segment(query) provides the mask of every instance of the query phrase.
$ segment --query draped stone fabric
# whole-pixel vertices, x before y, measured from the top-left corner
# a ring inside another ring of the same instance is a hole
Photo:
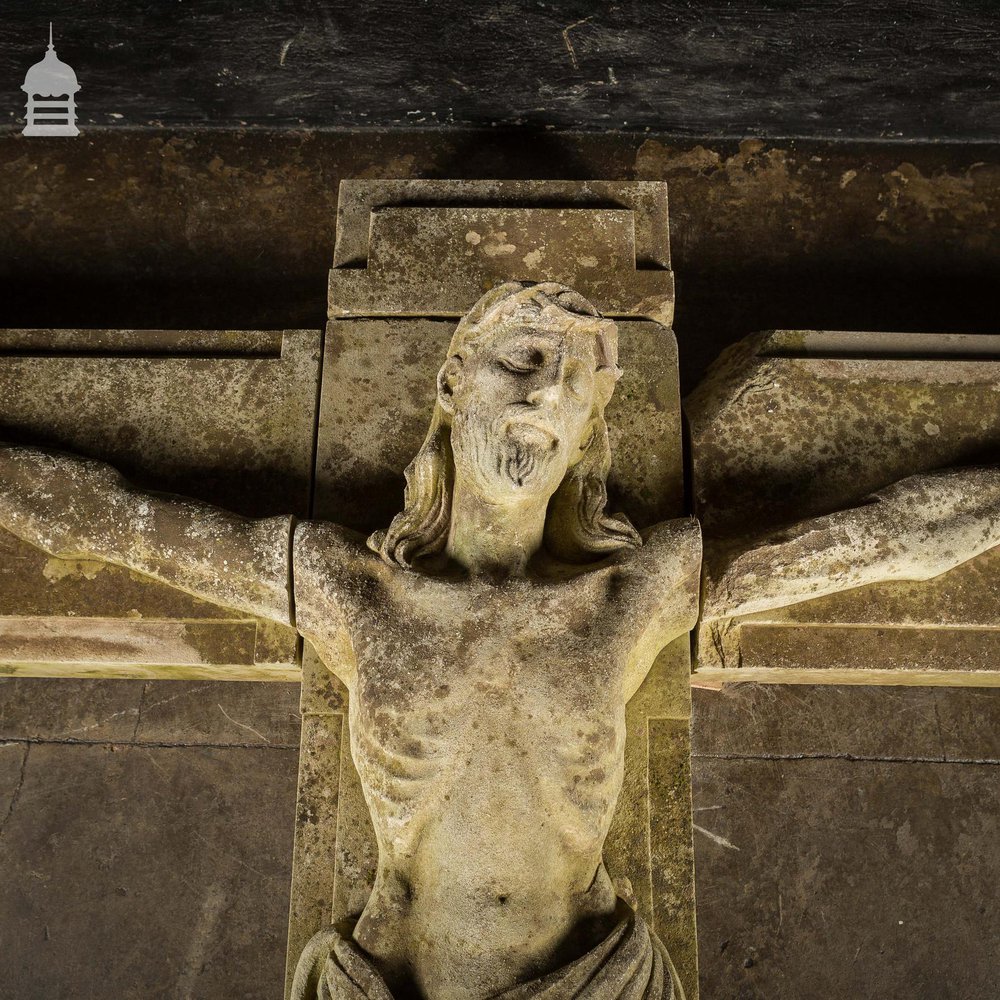
[[[640,917],[630,910],[604,941],[580,958],[551,974],[517,986],[497,996],[494,1000],[684,1000],[684,996],[666,949]],[[345,937],[333,927],[315,934],[302,953],[294,977],[290,1000],[394,1000],[388,987],[368,958],[349,937]]]
[[[386,984],[363,951],[348,937],[343,936],[334,926],[317,933],[308,943],[299,959],[288,1000],[394,1000]]]
[[[585,955],[554,973],[515,987],[499,996],[496,1000],[684,1000],[683,992],[665,948],[641,917],[630,910],[608,937]]]

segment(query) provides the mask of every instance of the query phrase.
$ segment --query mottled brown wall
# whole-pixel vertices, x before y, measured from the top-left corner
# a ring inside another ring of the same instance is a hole
[[[764,327],[985,332],[995,329],[995,288],[1000,278],[1000,147],[679,141],[654,136],[484,132],[167,133],[106,130],[66,142],[1,136],[0,289],[7,326],[295,328],[321,325],[325,314],[325,276],[332,258],[337,185],[342,177],[497,177],[663,179],[669,181],[677,294],[676,328],[686,389],[725,344]]]

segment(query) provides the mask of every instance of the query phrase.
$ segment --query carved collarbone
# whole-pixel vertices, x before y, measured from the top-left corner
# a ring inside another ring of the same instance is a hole
[[[692,628],[697,618],[701,545],[700,528],[694,519],[677,519],[649,529],[642,548],[624,550],[589,567],[572,567],[568,575],[508,579],[502,582],[455,576],[434,576],[390,566],[368,549],[362,536],[333,524],[306,521],[296,527],[293,550],[297,628],[315,645],[328,666],[353,687],[358,659],[373,663],[410,655],[416,649],[457,661],[489,639],[492,645],[505,637],[512,646],[533,646],[542,655],[545,647],[604,663],[611,669],[645,672],[664,645]]]

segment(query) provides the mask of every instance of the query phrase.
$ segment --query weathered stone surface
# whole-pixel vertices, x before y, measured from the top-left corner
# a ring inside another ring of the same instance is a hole
[[[0,832],[16,806],[23,783],[24,773],[27,762],[28,745],[23,742],[6,742],[0,739],[0,810],[4,820],[0,827]]]
[[[144,487],[182,492],[256,516],[272,513],[307,513],[309,502],[312,438],[319,374],[319,336],[317,332],[0,330],[0,438],[68,450],[112,462]],[[0,601],[6,617],[0,628],[0,670],[9,673],[75,676],[193,677],[219,675],[243,678],[273,674],[287,680],[297,675],[296,639],[293,630],[229,611],[177,589],[150,562],[125,566],[95,560],[101,547],[85,552],[24,544],[5,533],[0,538]],[[96,528],[97,515],[125,518],[102,503],[89,514],[88,528]],[[159,543],[173,544],[170,530],[160,524]],[[128,564],[124,539],[114,550]],[[211,405],[190,405],[192,400],[212,399]],[[161,552],[160,571],[170,558]]]
[[[708,537],[725,538],[745,532],[748,523],[761,532],[849,506],[908,475],[986,460],[1000,452],[1000,338],[927,334],[876,334],[811,331],[775,331],[753,335],[723,352],[694,392],[685,399],[684,408],[690,422],[694,499]]]
[[[339,791],[342,806],[336,818],[335,837],[335,850],[332,856],[333,866],[333,880],[329,890],[323,894],[328,902],[331,923],[353,918],[364,909],[374,885],[378,866],[378,845],[366,802],[360,776],[350,753],[350,732],[346,720],[341,731],[339,752],[341,761]]]
[[[679,738],[662,745],[667,756],[687,758],[687,642],[662,661],[668,680],[645,676],[660,651],[692,623],[700,544],[696,525],[683,519],[660,524],[641,539],[625,521],[605,514],[604,479],[611,461],[603,414],[617,378],[617,329],[576,293],[553,282],[530,287],[510,282],[488,293],[459,324],[439,373],[431,427],[409,470],[404,512],[363,548],[357,535],[329,525],[305,524],[296,531],[294,562],[297,626],[350,691],[351,751],[358,781],[340,769],[337,862],[332,890],[334,917],[348,906],[360,963],[393,991],[417,989],[447,998],[492,995],[517,985],[531,996],[535,977],[565,966],[610,934],[622,897],[651,921],[649,718],[679,714]],[[294,972],[292,995],[313,995],[337,939],[315,938]],[[692,887],[682,881],[670,898],[673,933],[688,940],[683,972],[694,990]],[[679,862],[690,872],[690,830],[677,813],[661,829],[680,840]],[[601,852],[623,778],[629,792],[606,859]],[[627,736],[625,703],[644,681],[667,693],[630,704]],[[377,833],[378,855],[369,848],[367,810]],[[293,896],[318,891],[298,874]],[[670,995],[671,972],[650,996]],[[303,764],[302,788],[311,796],[310,765]],[[647,957],[659,956],[660,945],[646,935]],[[588,664],[588,670],[566,675],[565,663]]]
[[[648,722],[648,781],[650,867],[654,923],[668,949],[687,997],[698,996],[698,941],[692,929],[696,927],[695,876],[692,813],[690,740],[690,718],[652,718]],[[633,854],[627,861],[634,866]]]
[[[7,619],[0,627],[0,655],[6,672],[33,674],[151,676],[195,677],[215,674],[235,678],[272,675],[283,680],[296,675],[297,642],[291,623],[289,550],[292,526],[291,518],[246,519],[198,501],[139,491],[106,463],[41,449],[0,444],[0,527],[31,547],[35,564],[44,555],[48,570],[54,560],[97,568],[83,576],[96,576],[106,562],[136,576],[233,610],[215,612],[221,628],[212,621],[168,621],[130,607],[120,618],[75,615],[71,606],[60,616]],[[16,563],[6,582],[15,585],[32,559]]]
[[[633,776],[646,764],[648,743],[626,751],[625,706],[662,648],[694,624],[700,537],[694,522],[675,519],[641,538],[626,519],[604,512],[611,451],[603,413],[619,376],[616,326],[577,293],[561,285],[507,283],[490,292],[459,326],[438,379],[434,419],[423,453],[445,485],[443,532],[409,552],[405,513],[369,541],[378,557],[326,526],[306,523],[296,534],[294,549],[297,626],[351,690],[355,724],[351,752],[379,835],[378,872],[354,936],[394,988],[416,984],[444,996],[467,997],[527,983],[619,934],[621,906],[645,901],[645,917],[629,917],[656,972],[650,986],[656,997],[671,995],[675,973],[647,922],[654,920],[650,896],[611,882],[601,855],[628,757]],[[110,563],[205,599],[288,626],[291,524],[281,517],[250,521],[195,500],[142,492],[106,463],[28,447],[3,447],[0,524],[51,557]],[[381,728],[395,711],[400,733],[417,721],[413,740],[452,745],[421,796],[393,791],[397,767],[382,758],[419,761],[424,754]],[[98,623],[74,618],[76,633],[45,636],[62,644],[55,661],[72,662],[88,640],[114,661]],[[401,711],[385,693],[410,684],[414,657],[443,682]],[[200,626],[158,624],[160,642],[169,648],[153,665],[185,665],[180,643]],[[38,660],[36,636],[14,632],[7,637],[12,659]],[[401,574],[422,555],[441,556],[470,575],[464,586],[431,558],[417,574]],[[588,662],[597,648],[591,674],[551,681],[566,661]],[[144,664],[139,633],[124,636],[122,660]],[[627,855],[649,858],[648,819],[635,829],[645,836]],[[506,697],[487,698],[469,679],[470,656],[485,687]],[[484,644],[477,652],[466,634],[473,609]],[[500,764],[518,779],[496,782],[499,747],[512,747]],[[406,497],[421,519],[420,474]],[[561,721],[544,730],[534,721],[539,711]],[[649,970],[642,962],[626,978],[634,987]],[[258,643],[249,629],[243,639],[245,658]],[[441,941],[436,953],[422,950],[428,934]],[[436,838],[425,830],[428,815],[442,829]],[[370,656],[373,635],[389,646]],[[522,769],[544,780],[522,784]],[[670,664],[686,678],[687,659]],[[430,609],[424,590],[441,591]],[[142,725],[140,698],[132,741]],[[218,664],[219,652],[194,659]],[[646,797],[648,778],[633,797]],[[586,622],[601,607],[596,628]]]
[[[306,645],[303,654],[303,681],[301,687],[301,734],[291,886],[286,955],[285,992],[287,996],[300,955],[317,928],[325,926],[342,915],[330,910],[336,887],[338,839],[338,818],[344,793],[344,771],[350,762],[350,748],[343,736],[346,732],[346,691],[330,670],[324,665],[311,647]],[[367,817],[367,809],[361,809],[359,815]]]
[[[821,1000],[838,995],[940,997],[987,1000],[997,994],[1000,982],[990,943],[1000,938],[1000,917],[994,899],[1000,861],[993,845],[1000,834],[996,766],[828,760],[710,760],[694,758],[696,834],[702,985],[704,996],[776,1000]]]
[[[460,316],[490,287],[511,280],[558,281],[576,288],[606,315],[648,317],[669,326],[673,316],[673,278],[670,269],[666,186],[647,182],[348,180],[341,184],[334,269],[330,272],[329,316]]]
[[[936,708],[940,721],[943,753],[946,760],[991,761],[1000,763],[1000,695],[994,690],[963,690],[959,692],[953,690],[948,692],[939,692]]]
[[[369,216],[374,212],[397,206],[453,207],[459,198],[471,204],[547,209],[560,205],[583,209],[616,209],[631,213],[634,221],[635,264],[640,267],[670,270],[669,222],[665,187],[656,181],[624,182],[617,180],[477,180],[389,179],[360,180],[351,178],[342,181],[338,190],[336,241],[333,264],[335,268],[365,267],[371,253],[372,235]]]
[[[554,266],[573,276],[583,254],[604,311],[642,314],[647,306],[629,307],[612,291],[632,273],[626,261],[661,268],[648,273],[658,280],[668,277],[665,198],[656,186],[555,184],[499,184],[367,182],[344,186],[330,291],[331,315],[397,314],[385,319],[353,318],[329,323],[317,464],[316,514],[366,531],[385,525],[399,505],[400,471],[418,449],[432,406],[431,384],[453,332],[452,324],[413,316],[462,314],[485,287],[513,276],[511,254],[524,242],[517,267],[538,269],[537,277],[551,277]],[[679,514],[683,498],[675,347],[668,331],[652,323],[621,322],[622,363],[627,374],[607,413],[612,429],[611,495],[642,525]],[[687,732],[687,650],[678,648],[669,668],[642,687],[648,693],[629,704],[625,791],[607,842],[607,866],[650,921],[656,917],[650,866],[649,719],[675,712]],[[333,918],[357,915],[374,887],[377,855],[358,774],[347,756],[346,729],[339,786],[340,803]],[[659,836],[678,839],[680,871],[665,896],[672,921],[661,928],[671,940],[687,942],[680,973],[692,996],[696,989],[691,864],[689,827],[680,812],[661,825]],[[624,191],[643,211],[607,210]],[[687,754],[687,737],[670,745],[682,770]],[[367,298],[357,292],[375,274],[382,275]],[[679,703],[672,692],[674,675],[685,689]],[[294,894],[317,889],[297,878]],[[560,200],[576,207],[557,210]]]
[[[948,760],[1000,760],[995,737],[1000,730],[1000,692],[948,689],[745,685],[728,686],[721,692],[694,690],[696,824],[712,833],[748,832],[754,843],[771,845],[776,863],[743,864],[748,841],[733,840],[744,849],[738,855],[697,832],[700,953],[706,996],[738,996],[740,990],[772,1000],[811,1000],[809,974],[816,943],[783,944],[749,969],[743,967],[759,923],[765,930],[779,923],[773,870],[781,872],[783,933],[821,904],[813,890],[817,880],[868,863],[865,844],[883,833],[869,823],[867,840],[860,837],[850,788],[857,787],[857,761],[821,760],[785,805],[801,810],[792,817],[776,808],[768,788],[753,783],[753,761],[732,759],[765,755],[892,758],[907,788],[918,787],[920,762],[941,752],[934,711],[938,711]],[[144,890],[113,897],[111,915],[90,937],[94,910],[84,906],[77,871],[109,843],[108,827],[101,820],[74,825],[72,846],[63,839],[59,867],[36,864],[37,843],[26,837],[4,859],[6,872],[24,872],[30,886],[44,886],[53,911],[67,907],[62,924],[66,948],[50,953],[35,982],[54,987],[72,979],[78,997],[94,1000],[128,994],[141,981],[131,965],[115,978],[118,927],[131,949],[143,951],[163,968],[183,969],[191,942],[176,928],[164,937],[160,925],[170,919],[190,924],[218,888],[211,878],[153,888],[148,870]],[[941,880],[947,903],[947,920],[928,901],[928,888],[900,852],[890,851],[854,912],[829,911],[821,941],[835,942],[852,928],[873,940],[886,932],[887,907],[894,904],[914,922],[933,919],[932,949],[947,945],[930,988],[964,999],[990,997],[992,966],[983,965],[983,929],[959,939],[959,931],[983,920],[976,895],[949,894],[948,873],[972,859],[984,873],[994,853],[996,797],[988,790],[967,799],[964,813],[949,815],[947,799],[939,816],[944,833],[961,821],[962,859],[945,835],[921,862],[928,878]],[[127,794],[114,843],[122,846],[118,864],[129,862],[152,810],[173,815],[155,835],[169,838],[172,825],[182,840],[164,863],[182,855],[181,872],[204,863],[209,848],[178,821],[196,774],[183,749],[166,758],[158,747],[139,746],[129,751],[168,770],[140,788],[99,784],[106,771],[83,777],[86,783],[53,779],[79,747],[50,744],[46,761],[48,792],[40,811],[19,819],[46,825],[71,815],[90,794],[101,804]],[[130,735],[143,682],[0,680],[1,737],[44,731],[42,721],[50,715],[55,733],[94,722],[93,708],[126,713],[92,733],[98,739],[122,721],[121,736]],[[245,798],[254,787],[280,787],[287,803],[295,768],[282,751],[236,749],[235,755],[258,754],[253,765],[223,765],[231,751],[213,750],[212,793],[225,808],[203,815],[197,833],[223,847],[240,812],[257,808]],[[231,715],[276,740],[278,734],[268,728],[273,696],[294,708],[294,685],[149,682],[147,706],[184,690],[188,693],[165,707],[188,735],[195,732],[183,722],[190,711],[202,726],[199,707],[222,704]],[[234,929],[260,948],[270,948],[268,981],[246,987],[249,996],[274,997],[286,917],[272,884],[245,873],[238,890],[240,907],[257,915]],[[242,860],[261,871],[257,855],[288,865],[288,816],[262,808],[246,835],[256,846]],[[864,947],[854,964],[852,947],[845,962],[876,981],[899,969],[902,982],[921,947]],[[24,743],[0,744],[0,819],[20,778]],[[228,946],[226,937],[204,975],[243,982],[246,960],[242,945]],[[842,840],[813,847],[824,832],[801,821],[813,811],[809,788],[821,804],[831,802],[833,828],[843,830]],[[47,943],[28,930],[10,936],[17,923],[6,922],[7,940],[29,950]],[[210,743],[254,738],[236,727],[205,732]],[[911,802],[910,814],[933,808],[939,789]],[[21,984],[0,983],[0,997],[23,1000],[26,992],[10,992]],[[715,824],[739,808],[738,830]],[[70,941],[85,940],[90,948],[85,964]],[[168,995],[174,984],[161,976],[156,987]],[[720,800],[715,793],[725,786],[738,799]],[[110,871],[96,873],[116,892]],[[246,692],[238,701],[221,701],[221,695]],[[843,808],[831,801],[839,784]],[[790,880],[806,887],[785,892]],[[4,953],[20,963],[19,950]],[[230,725],[216,709],[220,726]],[[802,761],[778,762],[796,768]]]
[[[699,637],[699,668],[734,666],[790,677],[800,670],[827,670],[845,677],[897,670],[914,681],[955,678],[986,684],[1000,661],[993,640],[998,594],[995,564],[1000,556],[1000,475],[995,464],[1000,442],[1000,367],[993,338],[901,334],[875,335],[783,331],[750,338],[725,353],[686,404],[691,427],[696,506],[706,526],[705,607]],[[801,433],[803,421],[821,418],[813,433]]]
[[[414,466],[434,453],[429,448],[452,422],[454,412],[469,426],[494,427],[490,406],[507,397],[508,387],[498,382],[535,376],[496,376],[501,367],[515,373],[518,369],[498,354],[496,367],[479,360],[480,352],[489,359],[502,337],[549,336],[555,333],[553,305],[577,314],[575,327],[594,326],[585,339],[596,338],[596,355],[566,327],[562,351],[571,367],[581,349],[584,369],[594,368],[595,385],[605,373],[612,376],[595,406],[603,411],[613,383],[617,333],[609,323],[586,317],[594,309],[557,285],[543,285],[523,296],[516,285],[504,285],[478,304],[453,337],[452,324],[421,318],[428,313],[455,316],[465,311],[485,288],[513,277],[510,256],[519,248],[524,251],[519,266],[540,269],[526,276],[550,277],[554,266],[568,269],[558,273],[573,276],[578,265],[596,271],[592,285],[598,292],[598,302],[613,313],[648,311],[642,300],[632,309],[609,297],[621,277],[630,278],[625,259],[650,264],[650,234],[660,229],[665,242],[665,200],[663,191],[647,185],[622,185],[632,195],[646,196],[652,210],[640,223],[646,227],[638,241],[633,233],[638,227],[631,212],[608,210],[607,205],[583,209],[595,196],[587,185],[430,183],[424,184],[375,183],[346,185],[342,194],[338,246],[330,288],[331,314],[353,317],[330,322],[318,445],[316,514],[363,530],[384,526],[396,507],[399,471],[419,449],[428,416],[433,408],[431,430]],[[293,898],[327,892],[333,919],[362,916],[354,936],[363,947],[384,958],[379,967],[404,983],[419,975],[424,989],[464,996],[466,990],[495,991],[499,984],[512,982],[506,969],[512,959],[476,958],[493,954],[505,930],[483,931],[460,952],[461,985],[448,968],[449,956],[443,942],[469,934],[467,924],[492,926],[497,917],[485,903],[470,904],[469,878],[511,885],[510,891],[500,888],[500,902],[515,907],[551,880],[554,852],[541,855],[537,844],[529,850],[514,838],[506,853],[519,859],[516,868],[534,871],[532,890],[525,894],[516,871],[496,867],[496,859],[481,853],[480,840],[507,842],[514,827],[538,825],[535,842],[542,838],[551,808],[538,804],[530,820],[518,821],[488,798],[491,780],[485,775],[472,792],[451,793],[463,801],[470,796],[480,802],[475,825],[500,830],[495,836],[479,830],[476,845],[454,838],[464,827],[456,827],[446,852],[453,860],[448,874],[410,862],[396,870],[397,840],[407,837],[406,824],[386,827],[385,809],[397,809],[391,788],[374,793],[395,778],[386,778],[376,765],[386,754],[406,769],[412,750],[388,747],[373,753],[371,748],[387,738],[384,722],[374,729],[368,721],[354,736],[353,757],[363,750],[361,761],[350,762],[346,727],[339,755],[323,726],[310,729],[310,750],[304,752],[301,785],[307,791],[313,785],[307,764],[313,751],[339,769],[336,865],[332,873],[314,866],[323,881],[311,883],[305,878],[311,847],[324,839],[312,828],[299,839],[302,861],[296,874]],[[634,336],[631,386],[622,403],[624,433],[640,437],[639,448],[621,447],[611,453],[626,455],[625,467],[614,472],[616,500],[625,498],[641,523],[647,524],[679,512],[682,500],[681,460],[675,374],[676,354],[669,332],[654,324],[627,323]],[[663,671],[647,679],[642,691],[629,707],[624,798],[609,835],[606,860],[621,892],[651,921],[657,916],[653,899],[653,875],[649,863],[651,847],[649,791],[651,784],[648,727],[652,718],[676,715],[680,733],[668,743],[674,774],[681,773],[687,756],[688,666],[686,646],[680,646],[663,661]],[[363,589],[353,597],[354,585],[338,591],[336,602],[344,607],[352,646],[365,673],[373,670],[366,653],[373,627],[394,650],[392,628],[412,637],[435,631],[429,622],[411,619],[408,580],[385,577],[385,570],[366,566],[339,535],[320,540],[328,550],[323,560],[338,565],[338,575],[349,581],[360,574],[383,593],[378,626],[373,619],[356,636],[352,630],[370,616]],[[484,570],[476,561],[493,560],[507,572],[523,573],[525,561],[515,552],[500,554],[496,546],[505,535],[498,527],[476,538],[459,533],[471,511],[463,509],[470,482],[490,483],[493,472],[475,454],[454,452],[454,460],[461,474],[454,481],[464,492],[454,498],[459,513],[451,516],[451,458],[436,475],[447,475],[445,519],[452,518],[446,546],[435,542],[430,552],[446,551],[451,559]],[[343,659],[348,643],[325,626],[321,629],[311,610],[334,599],[321,593],[330,586],[318,578],[319,562],[310,555],[317,541],[302,534],[296,558],[298,624],[318,646],[320,653],[350,688],[359,683],[353,656]],[[683,869],[664,897],[672,922],[664,926],[669,936],[686,943],[682,973],[691,996],[696,989],[696,963],[693,948],[693,904],[690,847],[690,828],[681,810],[661,824],[659,836],[678,838],[681,852],[674,859]],[[392,899],[392,887],[401,876],[411,888],[409,899],[419,901],[440,890],[446,882],[457,882],[448,892],[454,903],[427,925],[422,937],[441,941],[441,959],[427,953],[411,955],[404,927],[409,920],[422,920],[414,902],[412,917]],[[423,661],[423,673],[436,670],[447,683],[442,686],[444,700],[453,697],[449,689],[457,685],[460,695],[465,683],[454,668],[442,671],[435,665],[447,662],[446,646],[439,642],[403,659]],[[375,687],[365,681],[381,718],[395,718],[398,713],[382,695],[399,685],[388,676],[394,657],[383,650],[376,670],[382,678]],[[409,550],[399,556],[392,535],[399,517],[389,533],[379,532],[369,542],[389,561],[409,564]],[[559,405],[546,403],[545,419],[561,420],[573,410],[574,398],[563,380]],[[432,480],[420,469],[411,472],[407,503],[419,507],[419,490]],[[483,719],[483,733],[468,740],[468,767],[483,753],[482,740],[492,732],[492,721]],[[363,786],[376,806],[375,820],[381,831],[381,851],[374,850],[374,834],[362,793]],[[311,902],[293,908],[292,947],[301,939],[300,917],[316,908]],[[540,926],[530,934],[537,961],[552,965],[552,959],[542,960],[547,932]],[[470,607],[488,609],[497,601],[486,592],[462,600]],[[560,450],[577,435],[579,428],[561,425],[555,440]],[[530,627],[539,610],[525,607],[516,615],[520,631]],[[505,634],[512,634],[513,622],[505,624],[480,615],[479,632],[500,626]],[[508,323],[500,313],[515,306],[527,310],[528,305],[537,312]],[[439,615],[446,614],[457,596],[443,590],[436,603]],[[353,705],[353,729],[371,716],[373,708]],[[599,865],[597,878],[588,870],[592,896],[608,879]],[[514,746],[514,735],[525,723],[512,719],[503,742]],[[323,696],[303,695],[317,710],[317,724],[323,719]],[[443,355],[449,358],[439,374],[436,404],[429,390]],[[502,602],[520,608],[522,597],[508,586]],[[477,669],[486,684],[496,658],[495,653]],[[654,277],[668,278],[665,244],[658,270],[648,272]],[[509,792],[494,791],[504,803],[527,775],[518,773]],[[664,443],[650,461],[644,461],[649,439]],[[409,716],[400,715],[394,727],[402,731],[413,727]],[[448,812],[462,807],[457,804],[442,808],[440,825],[448,829]],[[462,649],[463,671],[474,649],[469,638]],[[523,543],[526,554],[542,544],[542,535]],[[536,768],[527,749],[519,772]],[[603,425],[587,439],[586,448],[603,438]],[[445,714],[457,718],[474,709],[464,705]],[[512,944],[515,961],[523,961],[528,953]],[[474,874],[465,870],[471,857],[480,857]],[[462,387],[481,381],[479,397]],[[561,198],[576,207],[559,210],[552,206]],[[549,640],[541,634],[533,645],[544,651]],[[416,719],[420,701],[415,692],[410,714]],[[465,348],[478,337],[487,342],[481,348]],[[395,625],[385,630],[386,608],[396,608],[388,617]],[[531,524],[536,515],[521,514],[521,524]],[[575,719],[576,709],[566,706],[561,713]],[[591,609],[602,606],[601,598],[586,601]],[[407,796],[410,812],[423,806]],[[453,770],[446,755],[441,766],[448,774]],[[358,293],[375,275],[377,281],[363,294]],[[502,506],[503,483],[493,502]],[[308,967],[299,967],[298,977],[310,974]],[[468,479],[469,470],[478,468],[474,481]],[[540,732],[522,742],[538,742]],[[643,418],[656,425],[652,435]],[[370,319],[383,313],[392,317],[384,320]],[[545,908],[536,905],[535,921]],[[495,312],[496,316],[487,338],[487,327]],[[606,476],[603,458],[598,476]],[[679,697],[675,692],[678,682],[684,690]],[[556,544],[545,534],[546,547]],[[511,799],[515,815],[521,806]],[[566,516],[556,511],[550,521]],[[583,511],[589,503],[570,507]],[[518,714],[534,714],[527,706]],[[559,484],[554,480],[545,497]],[[528,350],[517,345],[504,350]],[[579,722],[585,729],[593,720]],[[295,990],[305,989],[297,979]],[[421,839],[421,852],[429,850]],[[649,357],[656,359],[650,372]],[[516,940],[527,939],[514,931]],[[662,307],[655,314],[666,317]]]
[[[682,345],[681,382],[688,391],[723,347],[754,330],[781,328],[995,331],[995,262],[1000,242],[1000,163],[985,146],[871,144],[713,140],[626,133],[422,133],[417,130],[271,133],[264,130],[152,134],[116,128],[75,143],[38,145],[13,134],[0,137],[0,170],[11,210],[0,219],[0,242],[10,251],[0,263],[0,285],[10,326],[158,327],[321,328],[327,314],[326,289],[340,178],[496,177],[636,178],[669,182],[674,226],[673,265],[683,286],[675,328]],[[58,272],[60,295],[51,293]]]
[[[71,740],[127,743],[133,738],[139,716],[139,708],[146,682],[137,680],[92,680],[6,677],[0,679],[0,739],[29,740]]]
[[[181,681],[167,683],[147,682],[135,736],[138,742],[225,745],[258,745],[289,749],[298,746],[301,721],[298,710],[299,684],[270,681],[266,683],[241,683],[228,681],[196,683]]]
[[[996,991],[996,970],[979,945],[995,936],[995,908],[985,903],[980,887],[989,881],[997,854],[991,845],[1000,819],[994,787],[998,761],[996,735],[1000,691],[947,688],[800,686],[738,684],[716,691],[694,690],[693,724],[696,834],[701,968],[705,995],[825,999],[829,964],[840,965],[848,986],[864,997],[875,987],[894,997],[907,988],[914,995],[987,998]]]
[[[385,525],[400,507],[404,485],[402,471],[419,448],[432,411],[434,378],[455,328],[449,320],[338,320],[328,325],[324,364],[331,377],[324,380],[317,451],[316,515],[367,532]],[[607,485],[613,508],[625,510],[636,525],[644,527],[683,513],[683,483],[676,343],[669,330],[650,322],[619,321],[619,363],[624,371],[606,411],[613,458]]]
[[[976,704],[1000,706],[1000,692],[963,689],[894,686],[780,685],[746,683],[727,685],[720,690],[693,689],[692,752],[699,757],[834,757],[838,758],[944,760],[947,747],[943,741],[943,717],[970,713]],[[965,745],[968,753],[974,752],[975,741],[968,741],[969,730],[951,725],[951,746]]]
[[[949,687],[926,688],[854,685],[850,686],[762,685],[752,684],[727,685],[718,691],[694,689],[693,752],[701,757],[827,757],[886,760],[997,762],[1000,758],[1000,690]]]
[[[993,569],[1000,556],[1000,467],[978,466],[911,476],[880,491],[854,507],[792,525],[771,536],[747,536],[706,546],[698,668],[737,665],[748,671],[764,669],[779,677],[808,676],[808,667],[839,675],[874,673],[881,677],[895,669],[921,677],[993,684],[999,649],[995,640],[997,578]]]
[[[319,386],[319,330],[227,331],[86,330],[0,330],[0,431],[6,440],[47,446],[106,461],[142,487],[188,495],[254,517],[309,511],[311,434]]]
[[[22,740],[183,745],[256,745],[295,748],[299,741],[299,684],[273,682],[261,683],[32,678],[11,677],[0,680],[0,739]]]
[[[4,817],[0,848],[5,890],[0,895],[0,921],[4,929],[4,974],[0,981],[0,996],[7,1000],[46,995],[95,1000],[119,998],[236,996],[271,1000],[279,994],[292,828],[295,751],[263,748],[210,749],[30,744],[23,773],[18,763],[25,744],[0,746]],[[16,801],[8,807],[11,772],[16,771]]]
[[[385,208],[371,213],[371,250],[365,268],[335,268],[330,275],[331,316],[346,315],[455,315],[456,304],[468,300],[475,292],[510,279],[526,281],[556,280],[573,286],[597,305],[606,316],[648,316],[669,326],[673,313],[673,278],[668,270],[635,270],[634,213],[621,209],[436,207],[432,208]],[[421,269],[416,263],[421,259],[434,262]]]
[[[279,138],[262,131],[157,135],[110,129],[77,143],[34,145],[9,136],[0,141],[0,167],[12,210],[0,216],[4,254],[0,267],[7,322],[30,327],[72,324],[106,327],[123,324],[316,326],[323,321],[337,178],[350,175],[523,176],[637,176],[669,180],[676,226],[675,261],[683,286],[677,329],[683,345],[682,374],[689,387],[722,346],[749,330],[816,323],[829,328],[993,330],[995,326],[998,170],[995,152],[983,147],[831,143],[698,142],[654,135],[556,134],[515,137],[498,131],[467,135],[399,133],[294,133]],[[974,727],[985,749],[1000,728],[979,704],[951,730],[958,755],[964,726]],[[905,757],[907,742],[890,727],[902,710],[895,699],[880,721],[873,706],[870,717],[889,751]],[[810,717],[810,724],[831,746],[852,729],[846,702],[839,719]],[[955,944],[955,956],[982,957],[982,937],[971,933]],[[764,801],[747,799],[762,824],[781,824]],[[942,690],[940,705],[946,736],[952,692]],[[145,926],[145,912],[138,906],[128,917],[133,932]],[[169,893],[141,900],[156,910],[169,904]],[[732,896],[713,895],[713,908],[734,909]],[[993,842],[969,843],[969,853],[983,855]],[[910,905],[930,909],[936,904],[918,893]],[[794,964],[798,953],[787,952],[781,959]],[[51,294],[56,273],[61,294]],[[850,918],[866,926],[865,913]]]
[[[679,640],[663,653],[627,707],[624,788],[604,849],[605,862],[617,885],[630,886],[640,912],[647,914],[666,944],[688,996],[697,996],[697,956],[691,930],[695,923],[694,873],[690,802],[689,729],[691,691],[688,682],[689,660],[686,640]],[[303,660],[303,719],[292,906],[289,931],[288,989],[300,950],[317,927],[351,918],[363,909],[375,881],[378,851],[359,776],[351,758],[346,718],[347,693],[326,667],[308,651]]]

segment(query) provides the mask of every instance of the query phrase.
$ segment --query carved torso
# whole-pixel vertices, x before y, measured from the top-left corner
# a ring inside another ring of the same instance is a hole
[[[398,983],[414,982],[435,996],[485,995],[571,956],[614,915],[615,894],[601,863],[602,848],[621,785],[626,701],[660,647],[693,625],[701,542],[694,522],[678,520],[659,527],[642,547],[570,573],[492,583],[483,579],[433,577],[390,567],[347,532],[330,525],[302,524],[295,535],[297,626],[350,689],[352,750],[376,830],[380,856],[378,882],[354,935]],[[440,987],[460,973],[468,993]]]

